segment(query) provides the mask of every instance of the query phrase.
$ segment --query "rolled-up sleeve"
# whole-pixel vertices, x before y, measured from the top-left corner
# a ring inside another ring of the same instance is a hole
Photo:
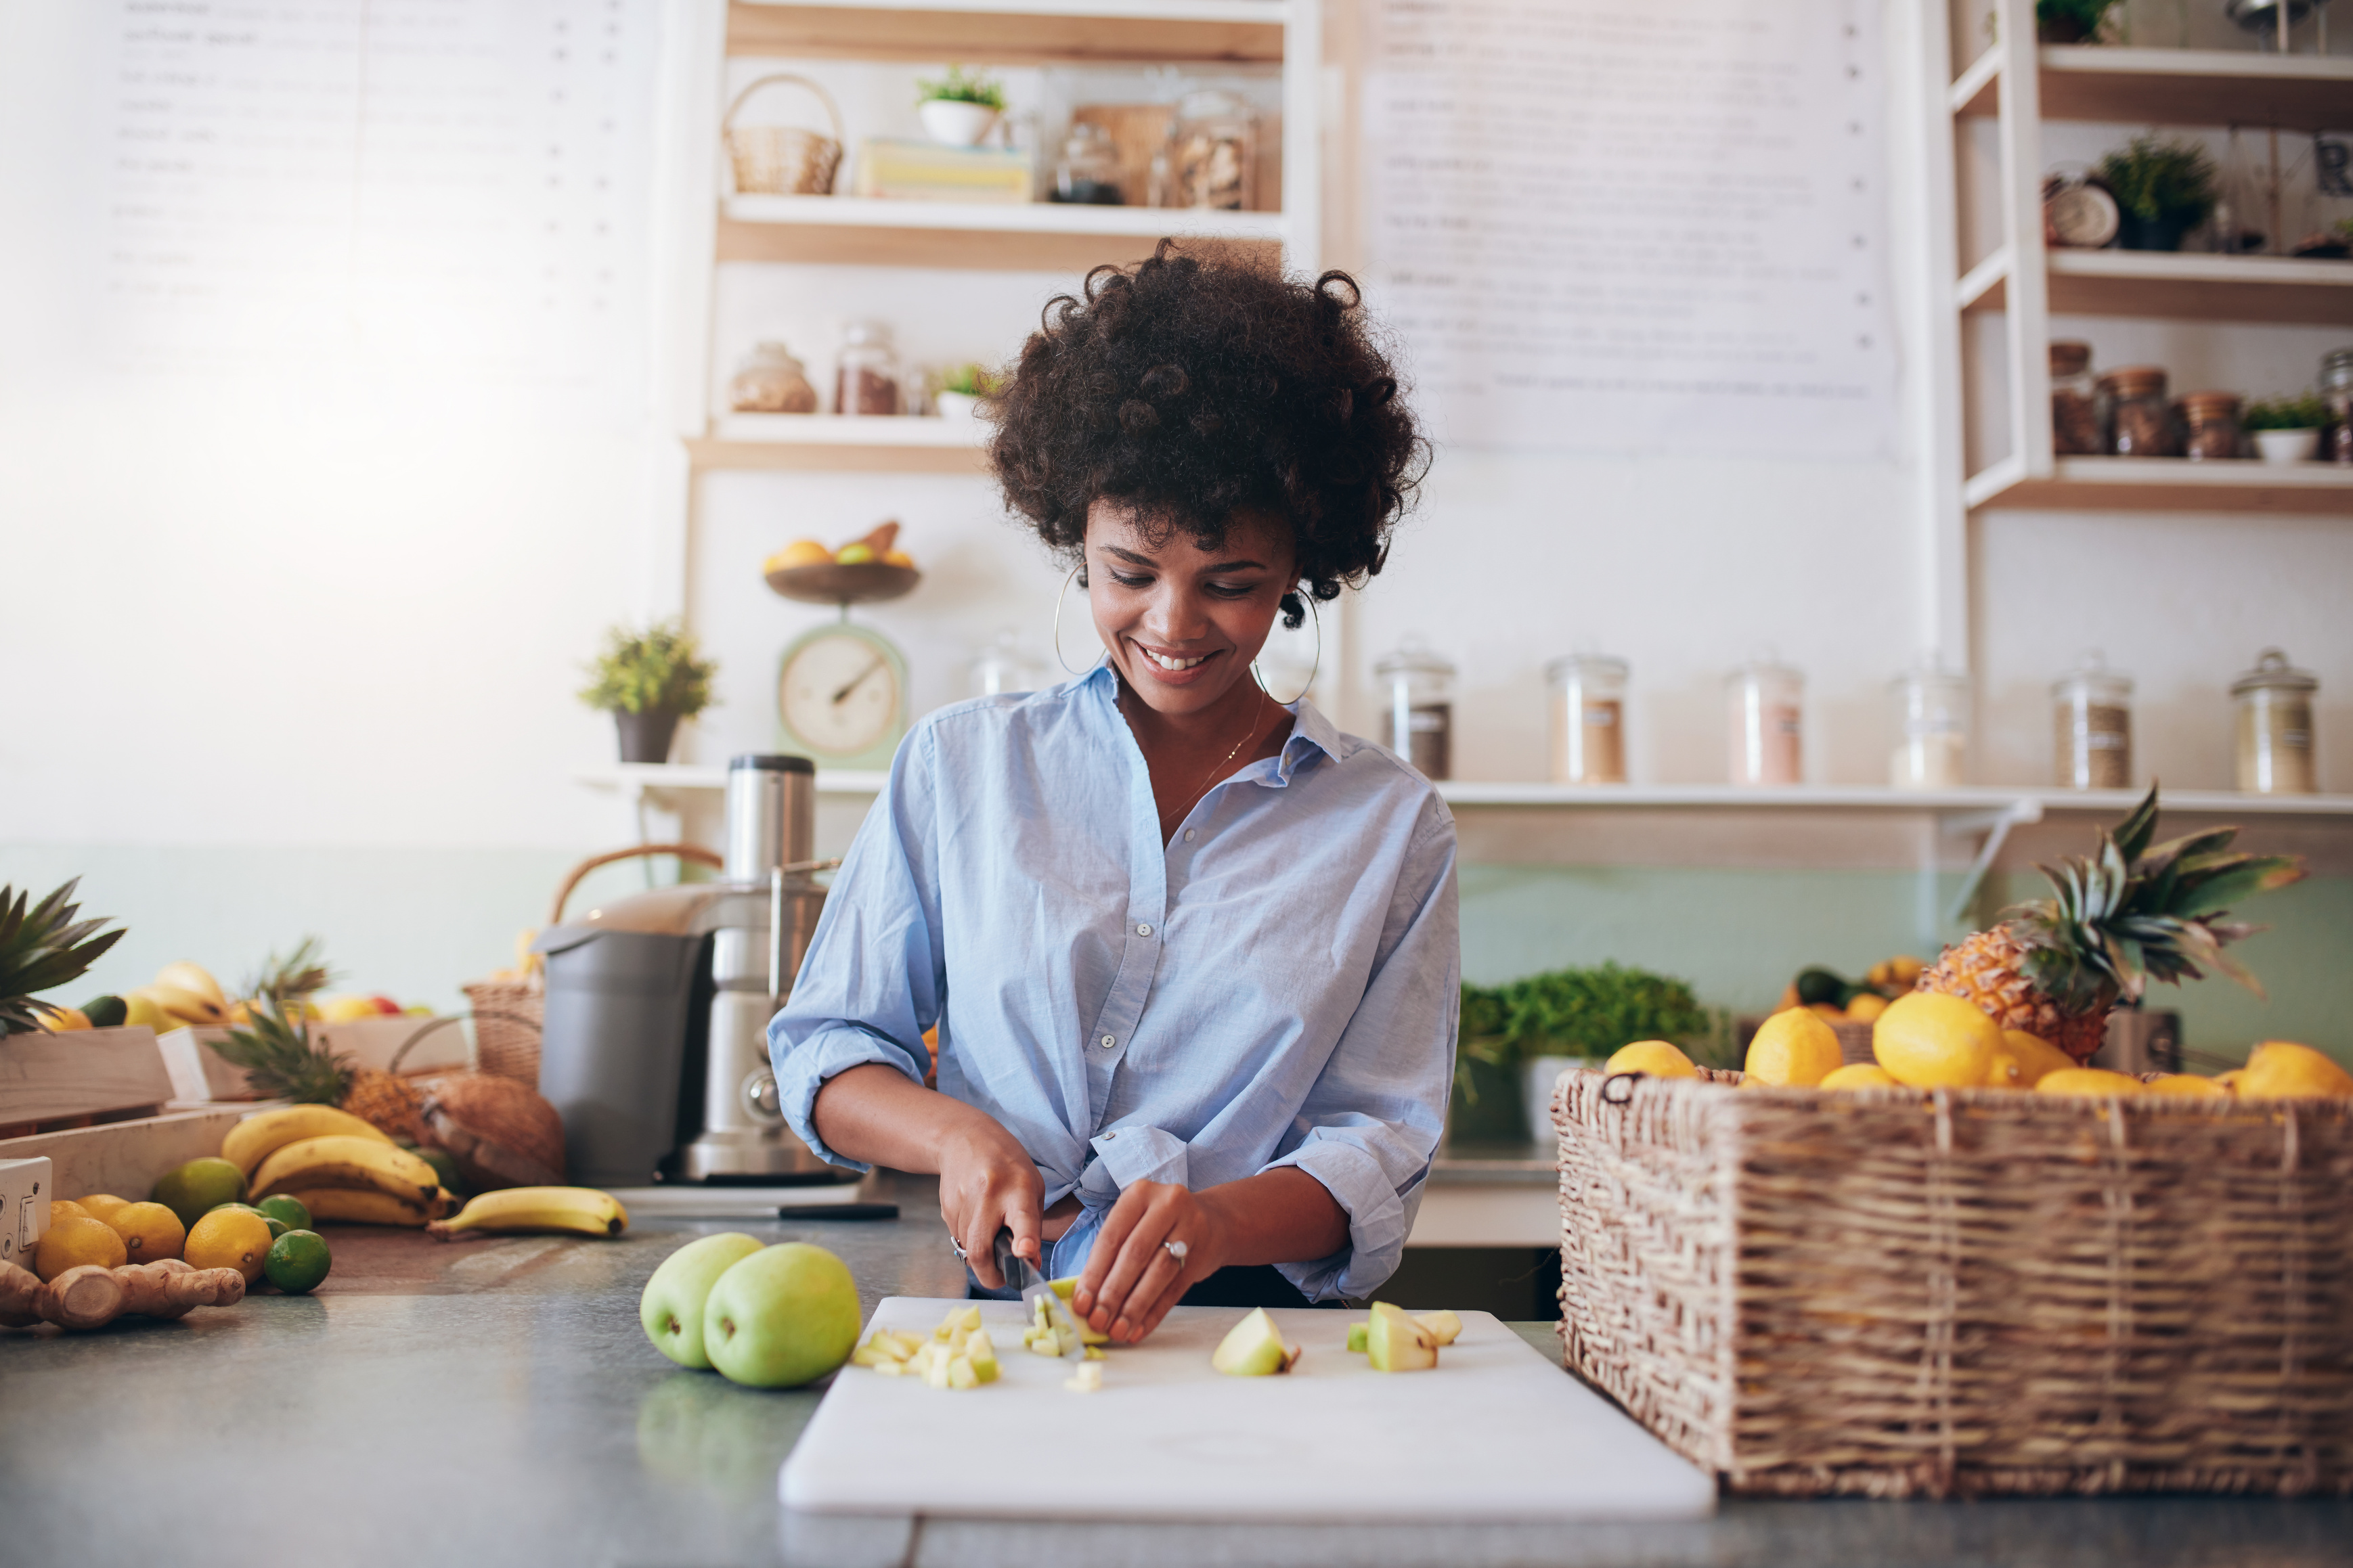
[[[1460,955],[1454,823],[1435,796],[1398,871],[1370,984],[1300,1110],[1282,1154],[1265,1168],[1294,1166],[1317,1178],[1349,1216],[1349,1242],[1340,1252],[1311,1263],[1277,1265],[1281,1273],[1311,1300],[1366,1297],[1396,1271],[1442,1130],[1451,1083],[1460,995]]]
[[[769,1025],[768,1040],[784,1115],[794,1133],[828,1162],[862,1172],[870,1168],[825,1145],[814,1123],[814,1101],[826,1080],[868,1062],[891,1066],[921,1084],[929,1058],[922,1036],[938,1021],[945,987],[940,927],[934,789],[934,730],[925,725],[910,735],[893,759],[885,795],[867,816],[838,874],[789,999]]]

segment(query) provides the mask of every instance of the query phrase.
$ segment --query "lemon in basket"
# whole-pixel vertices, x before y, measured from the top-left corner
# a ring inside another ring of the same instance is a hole
[[[1915,991],[1894,1001],[1873,1024],[1873,1053],[1879,1064],[1904,1085],[1920,1088],[1984,1086],[2003,1042],[2000,1029],[1991,1018],[1964,998]]]
[[[1697,1076],[1697,1068],[1685,1053],[1671,1043],[1663,1040],[1649,1040],[1631,1043],[1616,1051],[1603,1066],[1606,1074],[1642,1073],[1659,1077],[1693,1078]]]
[[[1825,1077],[1818,1087],[1835,1090],[1896,1088],[1903,1087],[1897,1079],[1876,1064],[1856,1063],[1840,1067]]]
[[[2143,1092],[2192,1098],[2231,1098],[2232,1089],[2212,1079],[2192,1074],[2165,1074],[2142,1085]]]
[[[2267,1041],[2259,1045],[2251,1056],[2235,1086],[2238,1093],[2248,1098],[2323,1098],[2353,1097],[2353,1076],[2328,1057],[2309,1047],[2285,1041]]]
[[[2072,1067],[2047,1074],[2035,1085],[2036,1093],[2105,1097],[2142,1093],[2144,1087],[2137,1078],[2105,1069]]]
[[[1843,1065],[1837,1033],[1815,1013],[1801,1007],[1778,1012],[1761,1026],[1747,1049],[1744,1069],[1747,1079],[1776,1086],[1814,1087]]]
[[[1989,1087],[2031,1089],[2048,1073],[2073,1068],[2076,1064],[2066,1054],[2035,1036],[2021,1030],[2002,1030],[2000,1046],[1995,1052],[1987,1080]]]

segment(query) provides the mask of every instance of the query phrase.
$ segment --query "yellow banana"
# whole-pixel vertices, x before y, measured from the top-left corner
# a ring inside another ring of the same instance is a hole
[[[127,1000],[144,997],[178,1023],[206,1026],[216,1026],[226,1024],[227,1014],[227,1006],[195,991],[164,984],[152,984],[124,994]]]
[[[363,1119],[329,1105],[302,1104],[256,1113],[238,1121],[225,1138],[219,1156],[236,1165],[249,1180],[265,1159],[287,1145],[308,1139],[335,1135],[367,1137],[390,1144],[390,1137]]]
[[[303,1205],[315,1222],[340,1222],[422,1227],[438,1212],[438,1204],[422,1205],[404,1202],[382,1191],[333,1188],[307,1188],[295,1190],[290,1194]]]
[[[227,1005],[227,1000],[215,977],[201,966],[191,962],[181,961],[164,966],[153,978],[152,985],[177,988],[193,993],[224,1010]]]
[[[595,1189],[564,1186],[536,1186],[502,1189],[473,1197],[456,1216],[428,1226],[428,1233],[444,1239],[456,1233],[467,1231],[499,1232],[548,1231],[605,1237],[620,1235],[629,1223],[624,1206],[608,1194]]]
[[[378,1136],[329,1135],[300,1140],[277,1150],[263,1160],[251,1177],[251,1196],[258,1199],[273,1192],[317,1188],[376,1189],[407,1203],[421,1203],[431,1198],[439,1186],[438,1173],[426,1161]]]

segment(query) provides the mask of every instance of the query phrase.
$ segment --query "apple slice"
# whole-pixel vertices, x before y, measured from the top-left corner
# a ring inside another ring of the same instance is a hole
[[[1350,1325],[1345,1346],[1346,1351],[1356,1353],[1366,1353],[1367,1347],[1368,1323],[1360,1323]]]
[[[1285,1346],[1279,1328],[1264,1307],[1254,1310],[1230,1330],[1213,1354],[1212,1367],[1229,1375],[1246,1376],[1268,1375],[1288,1371],[1299,1352]]]
[[[1437,1346],[1442,1348],[1452,1343],[1460,1335],[1462,1324],[1455,1312],[1446,1310],[1413,1314],[1414,1321],[1429,1332]]]
[[[1076,1392],[1086,1393],[1099,1392],[1103,1385],[1103,1365],[1099,1363],[1082,1363],[1064,1383],[1064,1388]]]
[[[1387,1373],[1434,1369],[1438,1363],[1438,1348],[1428,1330],[1398,1309],[1386,1303],[1374,1302],[1367,1331],[1367,1352],[1372,1368]]]

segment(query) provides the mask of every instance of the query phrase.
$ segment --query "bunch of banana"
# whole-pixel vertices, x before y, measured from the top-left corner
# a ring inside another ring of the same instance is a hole
[[[325,1104],[299,1104],[247,1116],[231,1128],[223,1143],[219,1156],[236,1165],[251,1184],[257,1171],[270,1155],[292,1143],[322,1137],[338,1136],[370,1138],[391,1146],[390,1137],[362,1118]]]
[[[289,1194],[306,1207],[314,1221],[332,1221],[421,1228],[449,1213],[455,1206],[455,1199],[447,1190],[438,1190],[432,1198],[420,1203],[408,1202],[383,1191],[322,1187],[296,1189]]]
[[[442,1240],[464,1232],[489,1233],[548,1232],[601,1237],[619,1236],[626,1230],[629,1219],[624,1206],[608,1194],[594,1189],[565,1186],[530,1186],[501,1189],[476,1195],[453,1217],[427,1225],[427,1233]]]
[[[184,961],[165,965],[150,984],[122,994],[128,1025],[148,1026],[162,1032],[188,1026],[222,1026],[230,1022],[230,1005],[216,980],[200,965]]]
[[[424,1159],[377,1134],[335,1134],[301,1139],[279,1148],[263,1160],[250,1178],[250,1195],[256,1199],[276,1193],[313,1192],[325,1189],[381,1193],[404,1204],[423,1206],[433,1204],[440,1191],[438,1173]]]

